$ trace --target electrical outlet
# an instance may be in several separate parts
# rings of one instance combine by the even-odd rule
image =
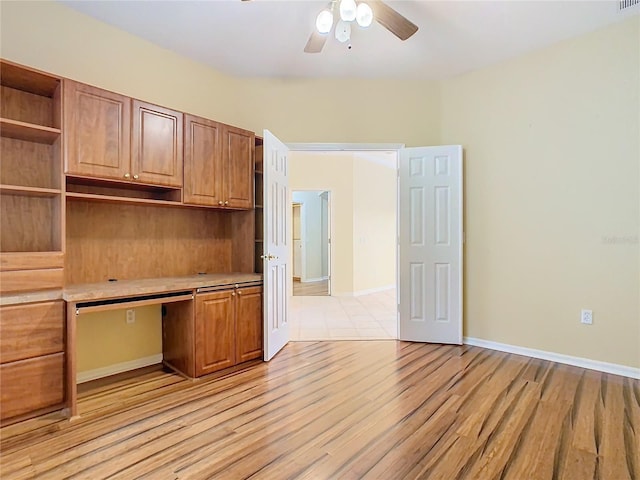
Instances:
[[[131,309],[127,310],[126,311],[126,322],[127,324],[131,324],[135,323],[135,310]]]
[[[591,325],[593,322],[593,314],[592,310],[582,309],[581,312],[581,323]]]

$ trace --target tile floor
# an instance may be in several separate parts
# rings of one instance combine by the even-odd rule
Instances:
[[[291,341],[319,340],[393,339],[397,339],[396,290],[390,289],[381,292],[355,297],[315,296],[295,296],[290,298],[290,317]]]

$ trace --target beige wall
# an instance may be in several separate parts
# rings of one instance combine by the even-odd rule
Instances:
[[[135,323],[126,324],[126,310],[99,312],[84,314],[77,317],[77,369],[79,373],[101,368],[117,363],[128,362],[162,353],[161,318],[161,305],[153,305],[135,309]]]
[[[251,107],[246,116],[246,127],[259,133],[266,128],[286,142],[373,143],[403,143],[410,146],[437,144],[439,133],[439,88],[436,83],[420,81],[340,79],[294,79],[286,80],[264,79],[242,79],[238,85],[242,92],[242,102]]]
[[[354,274],[353,291],[357,294],[396,285],[396,230],[397,208],[397,176],[396,169],[370,161],[356,155],[353,159],[354,166],[353,197],[354,201],[353,222],[353,270]]]
[[[331,214],[332,250],[331,260],[332,294],[337,295],[350,294],[353,290],[354,280],[352,247],[353,243],[353,163],[351,154],[343,152],[331,152],[327,153],[311,152],[291,152],[289,156],[289,191],[300,190],[326,190],[331,191]]]
[[[499,65],[443,82],[442,95],[442,143],[461,143],[465,149],[465,263],[465,335],[500,342],[640,368],[639,202],[640,126],[640,38],[638,17],[623,23]],[[593,326],[580,325],[580,308],[593,309]]]

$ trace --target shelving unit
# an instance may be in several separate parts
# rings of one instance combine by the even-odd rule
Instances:
[[[33,292],[62,288],[64,279],[64,183],[62,179],[61,150],[61,79],[4,61],[0,61],[0,195],[0,217],[2,221],[0,232],[0,294],[18,293],[33,298],[32,302],[18,305],[4,305],[0,307],[2,321],[0,334],[3,338],[3,355],[0,361],[2,400],[1,420],[27,418],[36,413],[45,413],[63,408],[65,402],[64,387],[65,366],[64,303],[60,300],[46,299]],[[46,295],[53,292],[39,292]]]
[[[255,236],[254,247],[255,273],[264,273],[264,262],[261,257],[264,252],[264,241],[263,237],[264,233],[263,224],[264,213],[263,208],[264,197],[263,190],[264,181],[263,174],[263,139],[259,137],[255,137],[255,154],[254,171],[255,179],[254,183],[255,193]]]
[[[48,288],[53,288],[51,282],[41,284],[36,280],[41,272],[33,272],[34,282],[13,282],[12,278],[25,278],[19,271],[61,269],[59,259],[64,249],[64,185],[62,180],[61,149],[61,79],[2,60],[0,67],[0,153],[2,160],[0,167],[0,215],[4,221],[0,238],[0,272],[2,276],[1,293]],[[45,254],[37,256],[37,262],[32,262],[35,253]]]

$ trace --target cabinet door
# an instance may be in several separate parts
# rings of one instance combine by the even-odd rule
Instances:
[[[262,358],[262,353],[263,336],[262,327],[263,323],[262,318],[262,287],[252,287],[250,288],[240,288],[237,290],[236,311],[236,362],[241,363],[253,359]]]
[[[195,344],[196,376],[204,375],[235,365],[235,344],[234,303],[235,293],[230,291],[223,291],[207,294],[201,294],[196,297],[196,333]]]
[[[64,105],[65,173],[94,177],[116,179],[124,179],[130,168],[131,98],[68,80],[64,80]]]
[[[221,129],[221,125],[213,121],[185,114],[185,133],[184,170],[184,203],[197,205],[222,206],[224,201],[222,189],[224,184],[223,179]]]
[[[183,114],[179,112],[142,102],[137,100],[133,100],[132,162],[132,179],[139,182],[163,186],[182,187],[183,179]]]
[[[225,126],[223,133],[223,156],[225,169],[226,187],[226,196],[225,201],[229,207],[241,209],[249,209],[253,208],[253,183],[254,179],[253,170],[253,159],[255,135],[251,132],[230,126]]]

